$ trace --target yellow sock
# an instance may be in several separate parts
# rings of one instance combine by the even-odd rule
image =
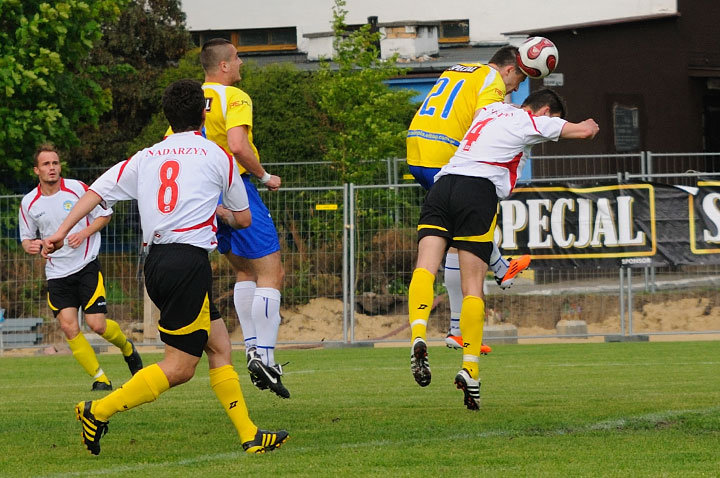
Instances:
[[[413,273],[408,293],[409,320],[411,327],[411,338],[419,337],[426,339],[427,322],[431,311],[434,293],[433,287],[435,276],[427,270],[423,268],[416,268]]]
[[[169,389],[169,383],[167,378],[162,370],[156,363],[140,370],[127,382],[120,388],[101,399],[93,402],[92,412],[99,420],[106,421],[113,415],[118,412],[128,410],[142,404],[154,401],[162,393]]]
[[[72,339],[66,339],[74,357],[87,373],[97,381],[105,382],[109,384],[110,381],[101,369],[95,353],[92,347],[84,336],[81,331],[77,336]]]
[[[211,386],[218,399],[221,403],[236,429],[242,443],[252,440],[257,432],[257,428],[250,418],[246,404],[244,400],[239,382],[238,376],[232,365],[226,365],[214,369],[210,369],[209,373]]]
[[[120,348],[124,356],[129,356],[132,352],[132,346],[123,332],[115,321],[110,319],[106,319],[106,328],[105,333],[102,334],[102,337],[117,347]]]
[[[477,380],[479,376],[479,358],[481,350],[485,310],[483,298],[474,296],[465,296],[462,303],[460,318],[460,328],[464,343],[463,352],[463,362],[462,367],[467,369],[472,378]]]

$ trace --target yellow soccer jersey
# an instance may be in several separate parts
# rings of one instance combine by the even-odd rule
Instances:
[[[410,125],[406,141],[407,151],[407,161],[408,165],[435,168],[440,168],[446,164],[455,152],[470,125],[477,110],[494,102],[504,101],[506,90],[505,85],[499,73],[491,67],[477,63],[456,64],[443,72],[415,115]]]
[[[206,116],[203,131],[206,137],[223,148],[228,154],[232,154],[229,148],[227,138],[227,131],[232,128],[243,125],[247,127],[249,144],[259,161],[259,154],[253,142],[252,125],[252,101],[249,95],[240,89],[232,86],[226,86],[219,83],[207,82],[202,85],[206,102]],[[246,173],[246,169],[237,162],[240,174]],[[167,136],[173,133],[170,127],[165,135]]]

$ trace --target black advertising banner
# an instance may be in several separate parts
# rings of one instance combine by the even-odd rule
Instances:
[[[527,253],[531,255],[533,268],[605,268],[622,266],[633,267],[720,263],[720,182],[699,182],[697,188],[683,188],[666,185],[646,183],[577,186],[570,184],[515,188],[511,197],[500,202],[495,238],[504,255],[511,256]]]
[[[693,263],[704,264],[716,264],[720,255],[720,181],[699,181],[696,189],[689,199],[689,232],[690,250],[694,259]]]

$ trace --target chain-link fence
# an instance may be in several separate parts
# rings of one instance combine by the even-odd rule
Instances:
[[[344,185],[337,182],[339,177],[324,162],[266,164],[267,169],[282,176],[285,184],[278,192],[260,191],[277,224],[285,273],[280,343],[304,343],[360,341],[403,341],[409,338],[407,319],[407,290],[416,258],[416,226],[424,191],[410,180],[404,160],[388,160],[375,185]],[[486,297],[487,329],[514,327],[519,339],[600,336],[631,334],[699,334],[720,333],[720,304],[716,303],[720,271],[717,266],[698,265],[656,268],[558,269],[524,271],[511,290],[501,291],[490,279]],[[633,180],[689,185],[699,177],[712,176],[719,154],[666,155],[643,153],[632,155],[534,157],[531,162],[533,183],[565,181],[573,184]],[[108,313],[141,343],[158,340],[148,328],[152,321],[142,285],[138,208],[133,202],[117,203],[111,223],[104,231],[100,259],[107,287]],[[41,318],[44,322],[38,331],[35,346],[62,342],[63,337],[47,305],[43,258],[26,254],[19,243],[17,226],[20,195],[0,196],[0,304],[7,318]],[[233,272],[226,260],[215,252],[210,256],[215,278],[214,298],[232,331],[233,342],[242,343],[233,305]],[[429,329],[431,339],[443,339],[449,320],[449,306],[440,275],[436,285],[436,299]],[[73,171],[89,184],[102,171]],[[702,169],[689,170],[687,159]]]

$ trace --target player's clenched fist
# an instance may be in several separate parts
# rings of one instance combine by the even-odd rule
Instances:
[[[65,236],[58,233],[56,233],[42,240],[42,256],[46,258],[53,252],[63,247],[64,243]]]

